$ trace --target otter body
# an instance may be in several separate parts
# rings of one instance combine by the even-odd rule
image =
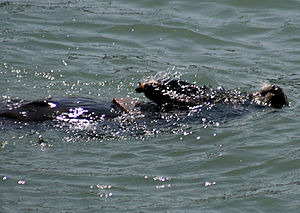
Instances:
[[[119,116],[121,113],[121,109],[117,108],[113,103],[109,102],[102,101],[98,101],[86,98],[49,98],[51,99],[39,100],[30,102],[26,101],[12,105],[8,105],[0,109],[0,117],[3,117],[23,121],[41,121],[50,120],[58,118],[67,118],[65,117],[81,119],[86,118],[95,120],[99,119],[112,118]]]
[[[239,91],[226,90],[222,87],[214,88],[210,86],[206,86],[199,87],[195,85],[179,79],[171,79],[167,78],[165,79],[161,79],[157,81],[152,81],[145,83],[140,83],[138,88],[135,89],[139,93],[144,93],[146,97],[158,104],[158,105],[172,108],[177,107],[182,108],[203,105],[212,105],[220,103],[224,104],[229,103],[236,105],[251,105],[270,106],[274,108],[281,108],[288,105],[287,97],[286,96],[281,88],[275,85],[269,85],[264,87],[256,93],[250,94],[237,92]]]
[[[152,119],[155,113],[175,113],[180,114],[183,112],[184,116],[191,115],[195,110],[202,113],[197,113],[198,117],[205,111],[212,117],[221,117],[230,115],[232,116],[239,115],[252,110],[268,107],[280,108],[288,105],[287,98],[280,87],[273,85],[265,87],[256,93],[250,94],[229,90],[220,87],[215,89],[209,86],[198,87],[180,79],[171,79],[168,78],[144,83],[140,83],[136,90],[139,93],[144,93],[147,98],[152,102],[140,102],[130,98],[120,99],[115,99],[111,102],[100,101],[84,98],[56,98],[34,101],[30,102],[26,101],[19,103],[11,104],[7,103],[6,106],[0,108],[0,117],[7,119],[11,119],[29,122],[30,121],[36,122],[57,119],[55,120],[78,119],[87,119],[97,121],[102,120],[113,119],[124,114],[135,114]]]

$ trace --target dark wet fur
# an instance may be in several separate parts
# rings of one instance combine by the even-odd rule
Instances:
[[[73,118],[73,115],[77,113],[73,110],[87,110],[81,115],[76,116],[77,119],[81,119],[86,118],[93,120],[99,120],[105,117],[113,118],[119,116],[121,113],[120,109],[119,109],[110,102],[98,101],[86,98],[78,98],[54,98],[50,99],[40,100],[29,102],[26,101],[21,103],[8,106],[4,107],[0,110],[0,117],[3,117],[23,121],[42,121],[55,119],[59,116],[67,119],[68,117]]]
[[[224,104],[230,103],[236,105],[254,105],[271,106],[275,108],[280,108],[288,105],[287,98],[280,87],[273,85],[265,87],[257,93],[253,94],[242,93],[237,91],[231,90],[226,90],[222,87],[214,88],[210,86],[206,86],[199,87],[195,85],[179,79],[171,79],[167,78],[160,80],[156,81],[152,81],[138,85],[140,86],[136,88],[136,91],[140,93],[144,93],[146,97],[158,104],[160,106],[172,108],[176,107],[179,108],[183,108],[196,106],[203,105],[223,103]]]
[[[195,85],[179,79],[164,78],[160,80],[140,84],[136,89],[137,92],[146,94],[144,95],[153,102],[142,102],[136,103],[133,119],[136,125],[148,125],[152,122],[154,126],[164,120],[168,122],[172,120],[176,122],[181,122],[185,120],[196,121],[200,121],[204,119],[211,121],[217,121],[227,117],[232,117],[240,115],[266,107],[280,108],[288,105],[287,98],[280,87],[273,85],[265,87],[258,92],[253,94],[243,93],[233,90],[226,90],[221,87],[217,88],[213,88],[209,86],[203,86],[199,87]],[[86,119],[96,121],[100,121],[113,119],[125,114],[119,107],[112,102],[98,101],[85,98],[54,98],[29,102],[16,103],[12,104],[8,103],[4,106],[0,108],[0,117],[7,119],[11,119],[28,122],[33,122],[51,120]]]

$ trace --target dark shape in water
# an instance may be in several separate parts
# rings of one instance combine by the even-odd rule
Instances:
[[[0,117],[24,121],[36,121],[34,122],[49,120],[88,119],[95,121],[102,121],[116,118],[124,114],[143,115],[144,118],[150,120],[158,114],[161,113],[188,112],[197,109],[199,113],[195,117],[208,116],[202,114],[207,111],[212,120],[215,117],[220,118],[230,115],[242,114],[242,112],[250,111],[250,107],[258,108],[270,106],[276,108],[280,108],[288,105],[287,98],[280,87],[273,85],[266,86],[256,93],[252,94],[242,93],[231,90],[226,90],[220,87],[215,89],[209,86],[204,86],[200,87],[179,79],[164,78],[156,81],[152,81],[145,83],[140,83],[136,90],[139,93],[144,93],[146,97],[153,102],[141,102],[131,98],[115,99],[111,102],[100,101],[84,98],[53,98],[36,101],[11,104],[7,103],[4,107],[0,108]],[[183,117],[187,117],[187,113],[183,113]]]
[[[114,105],[114,104],[110,102],[91,100],[93,99],[75,97],[77,98],[51,98],[43,100],[38,100],[30,102],[26,101],[19,103],[13,104],[9,104],[4,107],[0,110],[0,117],[3,117],[23,121],[33,121],[37,122],[55,119],[72,118],[82,119],[86,118],[94,120],[100,120],[106,118],[106,117],[111,118],[117,117],[121,114],[121,110]]]
[[[205,86],[199,87],[195,85],[179,79],[173,79],[167,78],[156,81],[152,81],[145,83],[139,83],[139,86],[136,88],[136,92],[140,93],[144,92],[145,96],[156,103],[160,106],[174,108],[174,107],[183,108],[202,105],[224,103],[231,103],[237,105],[251,105],[270,106],[276,108],[281,108],[288,105],[287,98],[283,91],[280,87],[273,85],[269,85],[264,87],[256,93],[252,94],[241,93],[236,91],[229,90],[219,87],[215,89],[209,86]]]

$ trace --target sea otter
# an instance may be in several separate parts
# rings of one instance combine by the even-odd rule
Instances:
[[[238,109],[240,111],[246,110],[251,107],[266,107],[281,108],[288,105],[288,101],[286,96],[280,87],[273,85],[266,86],[256,93],[242,93],[232,90],[227,90],[221,87],[213,88],[210,86],[202,86],[200,87],[177,78],[165,78],[155,81],[151,81],[144,83],[139,83],[136,92],[143,93],[151,102],[138,101],[132,98],[114,98],[111,102],[99,101],[86,98],[52,98],[34,101],[26,101],[19,103],[7,103],[0,108],[0,117],[7,119],[13,119],[27,122],[32,121],[36,122],[50,120],[87,119],[97,121],[112,119],[125,114],[138,114],[151,119],[154,113],[178,111],[188,112],[197,109],[203,112],[205,110],[216,114],[227,110],[226,114],[230,114],[229,109],[234,115]]]
[[[175,107],[181,107],[185,108],[195,106],[213,104],[221,103],[244,104],[266,106],[270,106],[274,108],[281,108],[288,105],[287,98],[283,91],[279,86],[273,85],[268,85],[264,86],[261,90],[256,93],[250,94],[245,93],[241,93],[237,91],[227,90],[221,87],[216,88],[216,89],[206,85],[199,87],[193,84],[187,82],[180,79],[174,79],[167,78],[154,81],[150,81],[146,83],[139,83],[139,85],[136,89],[136,92],[140,93],[144,93],[146,97],[161,106],[174,108]]]

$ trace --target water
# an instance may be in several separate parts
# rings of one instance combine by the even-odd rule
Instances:
[[[42,124],[27,126],[12,125],[1,131],[0,142],[0,212],[189,212],[298,212],[300,188],[299,112],[299,66],[300,2],[296,0],[280,1],[237,1],[233,0],[211,1],[73,1],[16,1],[0,2],[0,84],[1,100],[18,99],[31,100],[48,97],[68,97],[79,96],[97,99],[110,100],[114,97],[144,97],[134,92],[137,82],[162,72],[179,73],[188,81],[201,85],[206,84],[228,88],[240,88],[245,91],[257,91],[263,83],[272,83],[282,86],[291,102],[291,107],[281,110],[262,111],[234,119],[218,126],[192,125],[175,133],[168,132],[142,137],[110,137],[98,138],[79,135],[72,130],[48,128]]]

